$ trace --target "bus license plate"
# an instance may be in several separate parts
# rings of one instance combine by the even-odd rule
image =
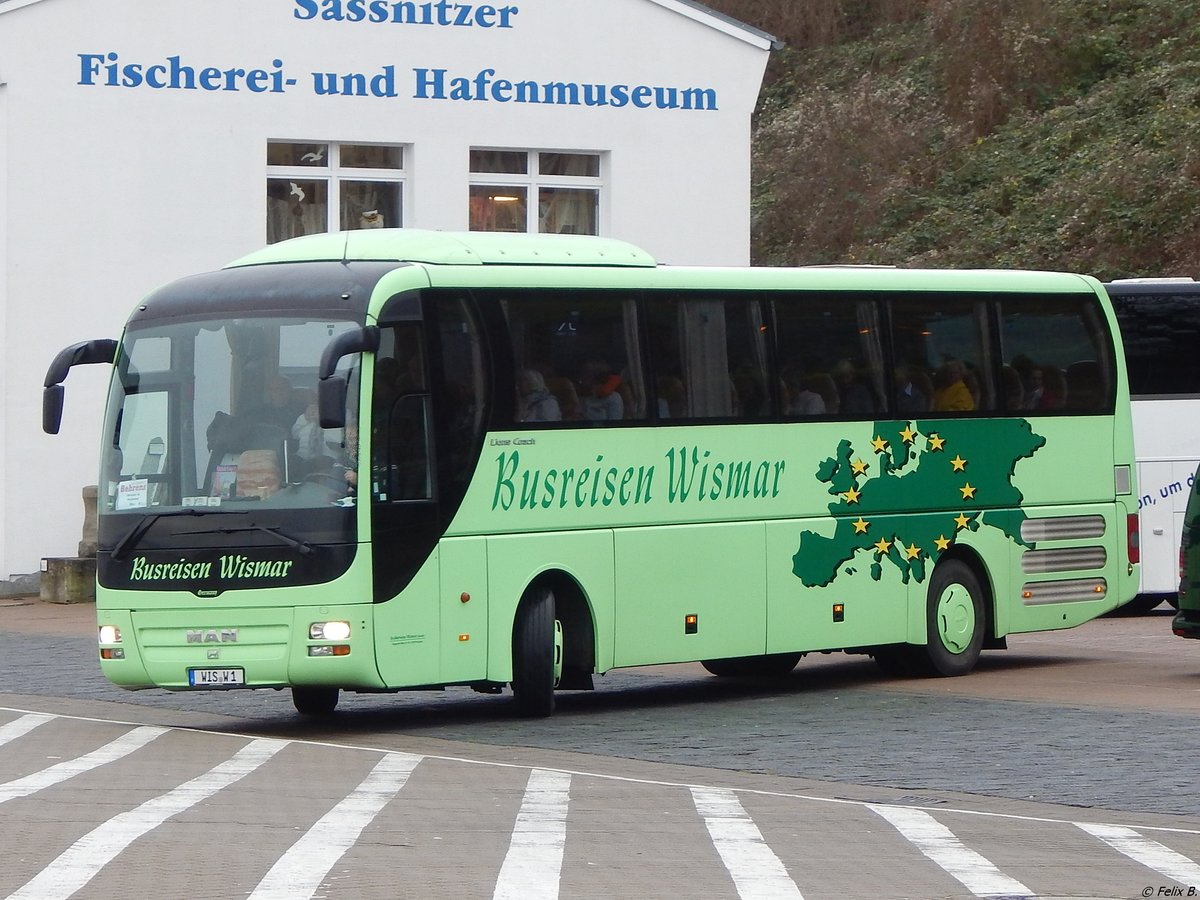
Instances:
[[[244,670],[239,668],[201,668],[201,669],[188,669],[189,682],[192,687],[219,687],[245,684]]]

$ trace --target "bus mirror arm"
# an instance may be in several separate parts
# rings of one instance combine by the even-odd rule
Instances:
[[[97,339],[74,344],[58,353],[48,369],[44,383],[43,406],[43,430],[48,434],[57,434],[60,428],[64,401],[64,389],[62,385],[72,367],[85,364],[114,363],[119,342],[111,339]]]
[[[336,373],[338,362],[345,356],[357,353],[377,351],[380,345],[380,329],[375,326],[364,326],[357,329],[345,332],[334,338],[323,351],[318,374],[318,401],[319,423],[322,428],[339,428],[345,425],[345,405],[347,389],[347,378]]]

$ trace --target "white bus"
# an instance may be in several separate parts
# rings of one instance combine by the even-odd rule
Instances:
[[[1121,328],[1127,363],[1137,465],[1141,546],[1141,584],[1138,596],[1126,607],[1132,611],[1149,611],[1166,600],[1176,605],[1179,582],[1179,554],[1185,508],[1200,454],[1200,284],[1188,277],[1123,279],[1106,283]]]

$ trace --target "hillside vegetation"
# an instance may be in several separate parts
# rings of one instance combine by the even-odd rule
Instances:
[[[753,153],[753,250],[756,264],[858,263],[1067,269],[1105,278],[1152,274],[1200,276],[1200,0],[709,0],[710,6],[774,34],[788,45],[774,53],[756,119]]]

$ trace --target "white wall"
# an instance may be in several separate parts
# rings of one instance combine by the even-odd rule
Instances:
[[[439,229],[467,228],[467,153],[471,146],[606,151],[602,231],[645,247],[665,263],[743,264],[749,260],[749,127],[766,59],[765,43],[737,37],[655,0],[513,0],[519,10],[509,30],[298,19],[296,0],[213,0],[200,6],[183,0],[11,0],[0,8],[0,138],[0,206],[6,218],[0,254],[0,327],[5,349],[0,378],[3,399],[1,575],[35,571],[41,556],[74,555],[82,521],[81,487],[95,481],[99,427],[108,371],[102,366],[75,368],[68,379],[64,426],[58,438],[40,433],[41,382],[53,354],[75,340],[119,336],[122,322],[141,295],[176,277],[219,266],[262,245],[265,239],[265,147],[269,139],[407,144],[407,225]],[[713,88],[719,97],[717,112],[418,99],[413,96],[414,68],[446,68],[452,78],[494,68],[498,79]],[[156,64],[178,54],[185,65],[273,69],[276,58],[298,83],[280,93],[216,92],[106,86],[103,71],[87,86],[79,55],[112,53],[127,63]],[[324,97],[313,94],[311,72],[375,74],[395,66],[397,97]]]

